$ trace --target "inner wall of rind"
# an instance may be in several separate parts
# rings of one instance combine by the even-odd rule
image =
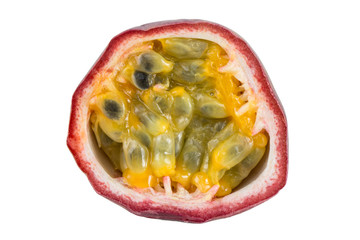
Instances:
[[[121,177],[121,172],[114,169],[110,159],[109,158],[104,152],[101,148],[99,148],[95,135],[93,131],[90,126],[90,122],[87,127],[88,136],[90,137],[89,141],[91,148],[92,149],[96,159],[100,164],[106,172],[109,175],[113,178]],[[89,122],[90,118],[88,121]]]
[[[95,156],[98,161],[104,169],[112,178],[116,178],[121,177],[122,174],[121,171],[115,170],[111,161],[109,158],[99,146],[98,146],[95,135],[93,131],[90,126],[90,118],[88,121],[89,125],[87,126],[87,130],[90,137],[90,140],[89,140],[91,147],[94,151]],[[268,138],[268,143],[266,147],[266,151],[264,155],[261,160],[245,179],[236,187],[232,191],[233,193],[244,187],[248,185],[252,182],[263,172],[266,167],[266,166],[268,159],[269,151],[271,142],[270,139],[269,135],[265,132],[264,132]]]
[[[257,178],[265,169],[267,165],[269,154],[271,141],[269,136],[267,134],[269,141],[266,147],[266,150],[264,155],[260,161],[256,166],[250,173],[238,186],[233,189],[233,193],[245,187],[257,179]]]

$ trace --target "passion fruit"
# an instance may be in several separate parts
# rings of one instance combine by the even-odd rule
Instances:
[[[81,170],[85,173],[96,192],[136,214],[148,217],[193,222],[202,222],[237,214],[258,205],[276,194],[286,184],[288,155],[287,126],[285,115],[279,100],[261,63],[246,42],[231,30],[214,23],[197,20],[179,20],[147,24],[124,32],[115,37],[78,87],[73,96],[68,139],[67,144]]]

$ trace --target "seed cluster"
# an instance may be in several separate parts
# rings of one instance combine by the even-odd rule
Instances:
[[[171,178],[174,189],[179,184],[190,192],[196,189],[206,193],[215,183],[219,185],[218,197],[227,195],[245,179],[262,158],[268,141],[265,134],[260,133],[253,136],[251,132],[256,116],[256,108],[252,105],[240,114],[238,110],[243,106],[248,105],[245,91],[240,82],[229,73],[220,72],[219,69],[229,61],[229,57],[219,45],[205,40],[186,38],[169,38],[146,42],[129,56],[124,65],[109,85],[100,89],[95,96],[90,108],[92,113],[90,121],[99,146],[110,159],[115,169],[122,172],[122,176],[131,187],[143,188],[161,186],[163,177],[167,176]]]

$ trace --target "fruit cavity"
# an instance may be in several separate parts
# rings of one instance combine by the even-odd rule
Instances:
[[[91,115],[90,123],[99,146],[108,157],[115,170],[119,172],[129,187],[141,189],[145,188],[162,189],[165,179],[171,179],[174,190],[180,187],[190,192],[198,191],[206,192],[216,185],[220,186],[215,197],[223,197],[233,192],[258,164],[264,155],[268,142],[267,132],[263,132],[253,135],[253,128],[256,120],[257,110],[257,103],[249,100],[249,93],[231,73],[221,72],[220,68],[229,61],[229,57],[220,46],[207,40],[187,38],[167,38],[142,43],[149,47],[140,52],[135,50],[125,61],[124,65],[113,78],[106,79],[105,87],[99,88],[94,95],[90,105]],[[239,112],[239,108],[246,109]],[[119,78],[124,79],[120,83]]]

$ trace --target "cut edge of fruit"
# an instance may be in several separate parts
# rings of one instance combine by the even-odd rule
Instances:
[[[216,24],[195,20],[197,22],[185,21],[157,23],[124,32],[113,39],[107,49],[91,71],[87,75],[74,94],[73,98],[68,140],[68,145],[79,166],[87,175],[90,181],[98,193],[124,206],[134,213],[150,217],[174,219],[196,222],[200,222],[238,213],[258,204],[272,196],[285,185],[287,172],[287,133],[286,118],[276,95],[269,83],[268,78],[262,66],[246,43],[235,34],[228,30]],[[269,155],[273,154],[271,145],[277,146],[275,159],[278,167],[273,166],[273,173],[271,179],[261,179],[264,183],[258,194],[253,190],[253,196],[235,196],[242,201],[235,203],[229,201],[229,206],[238,205],[233,210],[216,203],[220,201],[227,202],[232,194],[217,201],[206,201],[195,206],[184,203],[178,210],[175,206],[179,205],[178,197],[173,203],[168,196],[174,197],[176,193],[160,195],[166,196],[164,202],[152,195],[151,200],[143,193],[121,187],[121,192],[111,184],[118,185],[118,180],[106,177],[107,174],[94,157],[90,143],[88,130],[82,126],[88,126],[88,110],[86,105],[93,89],[97,87],[102,77],[108,77],[113,70],[107,63],[112,63],[110,56],[122,46],[120,42],[129,37],[144,34],[154,39],[160,34],[171,32],[179,33],[177,27],[189,32],[184,35],[175,35],[183,37],[201,37],[201,30],[209,31],[209,36],[203,39],[214,41],[227,50],[222,44],[210,38],[215,33],[217,37],[229,40],[242,56],[242,67],[233,63],[223,69],[227,71],[239,68],[245,70],[235,73],[237,78],[249,77],[250,88],[257,92],[257,96],[262,96],[263,100],[259,106],[257,117],[253,133],[260,132],[263,128],[268,131],[270,138],[270,148]],[[202,208],[204,204],[210,204],[212,209],[217,209],[214,214],[202,213],[200,209],[208,209],[208,207]],[[179,209],[185,211],[188,206],[189,214],[176,214]],[[196,30],[196,34],[191,35],[189,29]],[[155,34],[142,32],[147,29]],[[270,126],[277,126],[274,132]],[[136,194],[136,198],[130,198],[132,194]],[[157,206],[161,202],[166,205]],[[241,191],[246,192],[246,189]]]

